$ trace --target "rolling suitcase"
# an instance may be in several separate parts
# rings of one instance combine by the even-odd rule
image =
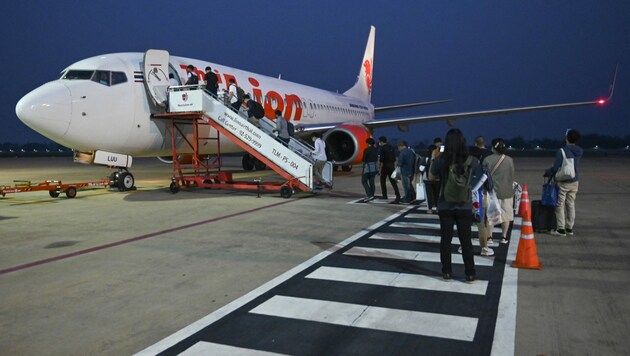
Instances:
[[[531,204],[532,212],[532,225],[535,232],[546,232],[556,229],[555,207],[543,206],[540,200],[533,200]]]

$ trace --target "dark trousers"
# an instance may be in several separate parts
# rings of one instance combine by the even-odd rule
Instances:
[[[391,174],[392,174],[395,168],[393,167],[387,167],[383,166],[380,177],[380,184],[382,192],[382,197],[387,199],[387,190],[386,181],[388,178],[393,188],[395,193],[396,199],[400,199],[400,194],[398,186],[396,180],[391,178]]]
[[[376,172],[372,172],[370,173],[364,173],[363,172],[361,181],[364,188],[367,196],[369,197],[373,197],[375,193],[375,177],[377,173]]]
[[[442,265],[442,273],[452,273],[452,266],[451,259],[452,249],[453,227],[456,223],[458,235],[462,249],[462,255],[465,267],[465,272],[466,276],[476,276],[471,238],[472,212],[470,209],[455,209],[453,210],[439,210],[441,239],[440,246],[440,257]]]
[[[439,199],[440,185],[440,181],[434,181],[424,180],[425,185],[427,194],[427,200],[428,208],[431,209],[435,207],[437,207],[438,197]]]

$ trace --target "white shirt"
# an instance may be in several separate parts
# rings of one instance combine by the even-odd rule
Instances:
[[[326,147],[325,143],[321,138],[317,138],[314,145],[315,149],[312,154],[313,157],[317,160],[323,161],[327,161],[327,157],[325,151],[325,147]]]
[[[229,93],[233,93],[231,100],[230,98],[230,103],[232,104],[238,101],[238,95],[236,87],[236,84],[231,84],[229,87],[229,91],[228,96],[229,94]]]
[[[169,78],[170,86],[179,86],[179,85],[178,81],[174,78]]]

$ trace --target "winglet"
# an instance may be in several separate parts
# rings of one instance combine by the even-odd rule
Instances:
[[[605,100],[606,102],[610,100],[611,99],[613,94],[616,81],[616,79],[619,67],[619,63],[617,63],[615,70],[614,69],[612,80],[609,89],[608,96]]]
[[[373,77],[374,55],[375,33],[375,27],[371,26],[370,32],[359,74],[357,81],[354,86],[345,92],[344,95],[360,99],[367,101],[371,101],[372,81]]]

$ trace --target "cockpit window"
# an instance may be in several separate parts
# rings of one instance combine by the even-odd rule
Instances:
[[[68,70],[65,74],[62,79],[75,80],[89,80],[93,77],[94,71],[90,70]]]
[[[114,85],[127,82],[127,78],[125,72],[118,72],[86,70],[69,70],[62,74],[62,79],[75,80],[91,80],[98,83],[108,86]]]
[[[106,71],[96,71],[96,72],[92,80],[98,83],[108,86],[110,85],[110,72]]]
[[[112,72],[111,77],[112,85],[114,85],[122,83],[127,82],[127,78],[124,72]]]

